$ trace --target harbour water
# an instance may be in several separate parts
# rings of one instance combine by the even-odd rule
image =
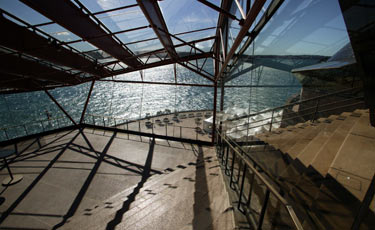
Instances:
[[[200,87],[120,83],[96,81],[87,110],[87,114],[101,115],[130,120],[138,119],[147,116],[145,114],[156,115],[158,111],[163,111],[167,109],[173,112],[179,111],[213,109],[213,98],[214,90],[210,87]],[[278,106],[283,105],[288,98],[300,92],[299,84],[292,74],[287,72],[271,69],[265,67],[257,78],[248,74],[235,79],[227,83],[227,85],[286,85],[291,85],[295,87],[231,87],[225,88],[225,109],[242,110],[254,112]],[[48,120],[47,113],[51,115],[51,118],[64,117],[64,115],[54,103],[48,97],[44,91],[37,92],[0,95],[0,128],[12,126],[20,126],[41,120]],[[56,99],[78,123],[85,103],[91,83],[87,83],[71,87],[60,88],[49,91]],[[174,82],[173,66],[165,66],[150,70],[144,70],[143,81],[168,82]],[[208,80],[197,75],[191,76],[191,72],[181,68],[177,72],[178,83],[186,83],[209,84]],[[140,72],[115,77],[117,79],[141,81]],[[27,130],[40,129],[40,125],[32,126],[28,125]],[[218,99],[221,93],[219,88],[218,93]],[[4,138],[4,134],[0,134],[0,138]]]

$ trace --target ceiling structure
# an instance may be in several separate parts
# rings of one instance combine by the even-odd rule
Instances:
[[[232,20],[239,25],[241,29],[235,43],[242,41],[266,1],[262,0],[250,1],[224,0],[219,4],[211,1],[201,0],[193,2],[211,13],[206,15],[207,19],[215,21],[216,26],[202,27],[191,25],[186,26],[190,30],[182,31],[172,25],[173,20],[179,20],[177,15],[166,20],[165,5],[173,3],[169,0],[162,1],[148,0],[116,1],[116,7],[99,8],[86,0],[21,0],[12,2],[14,6],[6,8],[3,2],[0,10],[0,26],[5,33],[0,37],[0,93],[13,93],[52,89],[58,87],[70,86],[154,67],[173,64],[186,68],[209,80],[214,85],[218,80],[218,76],[223,73],[234,54],[235,48],[240,44],[233,44],[227,56],[226,38],[223,38],[223,32],[227,26],[228,18]],[[206,71],[204,67],[208,62],[214,62],[215,69],[214,73]],[[230,10],[235,3],[242,17],[231,14]],[[202,48],[201,44],[208,44],[211,46]],[[64,39],[64,35],[70,34],[69,39]],[[129,15],[128,19],[121,17],[121,15]],[[120,23],[126,23],[126,28]],[[120,16],[120,21],[115,18]],[[280,3],[281,1],[270,1]],[[241,8],[245,5],[246,9]]]

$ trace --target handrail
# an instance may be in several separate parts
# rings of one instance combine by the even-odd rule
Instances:
[[[105,117],[115,119],[123,119],[127,120],[131,122],[145,119],[150,118],[154,118],[160,116],[166,116],[171,115],[177,113],[187,113],[192,112],[190,113],[203,112],[212,112],[212,110],[208,109],[205,109],[201,110],[189,110],[179,111],[168,113],[164,113],[157,115],[153,115],[146,117],[141,118],[137,118],[133,120],[128,119],[119,117],[110,116],[95,114],[85,114],[90,116]]]
[[[328,109],[324,110],[315,111],[310,113],[304,114],[304,116],[312,115],[316,113],[317,112],[321,113],[330,111],[342,108],[349,107],[355,105],[365,103],[363,102],[358,102],[356,103],[348,104],[346,105]],[[251,126],[250,125],[250,123],[246,123],[248,124],[244,124],[236,126],[234,127],[241,127],[245,126],[247,127],[247,128],[234,131],[226,133],[229,134],[234,133],[240,131],[244,131],[250,129],[258,128],[263,126],[265,125],[269,125],[269,123],[267,124],[263,124],[255,126],[249,127],[246,126]],[[281,123],[285,121],[292,120],[301,116],[298,115],[296,116],[291,117],[278,121],[273,121],[273,123]],[[264,119],[252,122],[252,124],[257,123],[268,120],[278,117],[282,117],[282,115],[277,115],[279,116],[268,117]],[[342,101],[331,103],[326,104],[319,106],[321,107],[330,105],[335,104],[341,102],[348,101],[346,100],[342,100]],[[300,112],[302,111],[309,110],[313,109],[315,106],[314,107],[310,107],[306,109],[300,110]],[[357,97],[359,98],[354,98],[357,99],[362,99],[365,97]],[[294,113],[286,113],[288,114],[283,114],[285,115],[289,115]]]
[[[50,119],[42,120],[38,120],[25,123],[19,125],[15,125],[3,127],[0,127],[0,131],[3,131],[7,140],[9,140],[11,139],[8,134],[9,134],[8,131],[11,130],[16,130],[19,128],[23,128],[26,135],[26,136],[34,132],[26,130],[28,129],[26,128],[37,124],[41,125],[42,130],[45,131],[46,127],[43,125],[45,121],[46,122],[50,123],[56,121],[57,121],[57,126],[60,127],[61,127],[61,125],[59,121],[62,119],[62,120],[66,119],[66,121],[68,121],[67,117],[63,116],[60,116],[56,117],[51,117]],[[23,135],[17,135],[14,137],[18,137]],[[17,133],[19,131],[16,131],[16,135]]]
[[[135,122],[140,122],[146,118],[142,118],[144,119],[130,120],[124,119],[127,121],[124,123],[120,124],[116,124],[118,127],[118,125],[129,124]],[[109,118],[114,119],[120,119],[120,120],[123,118],[118,118],[107,116],[97,115],[87,114],[87,115],[95,117]],[[169,125],[167,126],[174,127],[179,127],[193,129],[197,128],[195,127],[191,127],[175,125]],[[162,114],[165,115],[169,115],[167,114]],[[159,115],[157,116],[161,116],[163,115]],[[163,121],[162,123],[164,123]]]
[[[19,125],[15,125],[3,127],[0,127],[0,130],[2,130],[14,128],[23,127],[23,126],[37,123],[44,122],[53,121],[61,119],[68,118],[64,116],[60,116],[58,117],[54,117],[50,119],[42,120],[38,120],[30,122],[24,123]]]
[[[278,192],[276,188],[270,184],[256,168],[250,163],[248,159],[245,158],[243,154],[236,149],[235,146],[232,145],[228,139],[223,136],[220,132],[216,133],[220,136],[221,140],[226,142],[229,149],[229,146],[235,155],[236,154],[235,156],[242,160],[245,164],[247,168],[248,167],[266,187],[268,191],[272,193],[282,204],[286,209],[295,227],[299,230],[303,230],[303,229],[302,225],[295,212],[291,204]],[[233,164],[232,166],[232,171],[233,169]],[[245,177],[245,174],[242,176]],[[233,154],[233,158],[234,160],[234,156]],[[239,204],[241,203],[239,200]],[[260,225],[262,224],[261,222]]]
[[[354,87],[356,88],[352,88],[334,92],[334,93],[327,94],[320,96],[304,100],[300,101],[277,107],[276,107],[266,110],[251,114],[237,117],[232,119],[228,119],[228,121],[232,121],[250,117],[265,113],[274,111],[275,110],[283,109],[289,107],[299,104],[303,104],[304,103],[322,99],[323,98],[324,98],[337,95],[342,93],[349,92],[362,89],[362,87]]]

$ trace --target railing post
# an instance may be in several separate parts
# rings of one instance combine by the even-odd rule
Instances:
[[[241,204],[243,203],[241,203],[244,186],[244,183],[246,175],[247,166],[245,163],[243,171],[243,175],[241,183],[240,192],[239,196],[238,207],[237,207],[239,211],[244,212],[241,209]]]
[[[182,138],[182,126],[180,126],[180,138]]]
[[[105,121],[104,117],[102,117],[103,119],[103,125],[105,128]]]
[[[139,132],[141,132],[141,130],[140,119],[138,122]]]
[[[43,126],[43,121],[39,121],[41,124],[43,132],[45,131],[44,124]]]
[[[320,100],[318,98],[317,101],[314,115],[312,121],[312,122],[316,122],[314,121],[316,120],[318,111],[319,105]]]
[[[229,145],[227,147],[225,159],[225,174],[228,175],[227,172],[228,169],[227,168],[228,161],[230,148]]]
[[[233,185],[232,187],[233,181],[234,168],[235,158],[235,153],[233,150],[232,155],[232,162],[231,167],[230,182],[230,187],[233,189],[235,189]]]
[[[4,129],[5,135],[8,140],[9,140],[9,135],[8,137],[7,129]]]
[[[57,120],[58,128],[60,128],[59,118],[55,119]]]
[[[26,130],[26,125],[25,124],[23,125],[26,135],[28,135],[27,128]]]
[[[251,200],[253,188],[254,178],[255,178],[254,173],[255,172],[253,172],[250,177],[250,184],[249,193],[248,200],[246,204],[249,208],[250,206]]]
[[[270,123],[269,132],[271,132],[272,128],[273,118],[274,114],[274,110],[272,110],[271,120]]]
[[[112,118],[114,119],[114,123],[115,127],[117,127],[116,120],[116,118]]]
[[[166,136],[168,136],[167,132],[168,128],[168,124],[167,123],[165,124],[166,130]]]
[[[257,229],[259,230],[263,229],[262,228],[263,223],[266,210],[269,198],[270,192],[270,191],[268,188],[266,191],[265,198],[263,203],[262,208],[259,219],[259,221]]]

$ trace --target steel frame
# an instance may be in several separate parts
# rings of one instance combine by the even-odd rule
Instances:
[[[22,76],[27,76],[31,78],[36,79],[51,81],[68,85],[78,84],[81,83],[81,79],[74,75],[40,64],[40,63],[25,59],[19,56],[11,55],[0,55],[0,68],[1,72],[6,73],[14,74]],[[19,68],[21,66],[24,68]]]
[[[173,59],[177,59],[178,57],[177,53],[176,52],[165,22],[157,1],[149,0],[137,0],[137,2],[142,10],[145,16],[149,22],[158,38],[172,60]]]
[[[89,39],[94,36],[99,36],[107,34],[109,30],[87,9],[78,1],[73,2],[65,0],[56,1],[42,0],[33,1],[29,0],[20,0],[24,3],[35,10],[66,28],[84,39]],[[136,58],[128,60],[123,60],[124,58],[133,56],[130,50],[125,46],[113,35],[112,37],[107,36],[99,37],[101,38],[91,39],[89,42],[116,58],[121,60],[129,66],[134,67],[142,65],[142,63]],[[69,17],[65,17],[68,13]],[[77,7],[78,4],[81,8]]]
[[[249,34],[250,35],[243,46],[241,48],[237,54],[233,59],[232,65],[230,66],[234,66],[237,63],[239,59],[244,53],[247,49],[252,43],[260,32],[269,21],[279,8],[285,0],[273,0],[268,7],[261,18],[258,23],[254,28]]]
[[[50,98],[59,108],[69,119],[69,121],[70,119],[72,123],[76,126],[78,125],[74,120],[65,110],[57,101],[48,91],[49,90],[44,90],[45,92]]]
[[[82,112],[79,124],[82,124],[83,122],[86,111],[89,101],[91,97],[92,91],[95,83],[95,79],[94,81],[92,81],[88,94],[84,107],[83,111]]]
[[[99,80],[97,81],[110,82],[122,83],[147,84],[163,85],[180,86],[185,86],[202,87],[214,87],[214,85],[204,84],[197,84],[181,83],[177,83],[175,77],[175,83],[165,82],[159,82],[143,81],[139,81],[121,80],[108,80],[102,79],[104,80]]]
[[[224,61],[223,65],[222,65],[219,73],[218,76],[221,76],[225,71],[228,65],[230,60],[231,60],[235,53],[235,52],[241,43],[244,38],[248,33],[249,28],[250,28],[266,1],[267,0],[256,0],[248,13],[245,21],[234,42]]]
[[[7,32],[0,36],[0,45],[16,50],[22,53],[26,53],[33,56],[61,65],[86,72],[97,76],[101,76],[110,72],[105,69],[97,68],[97,65],[92,61],[79,54],[72,52],[66,48],[29,30],[10,21],[1,16],[0,17],[0,27]]]

